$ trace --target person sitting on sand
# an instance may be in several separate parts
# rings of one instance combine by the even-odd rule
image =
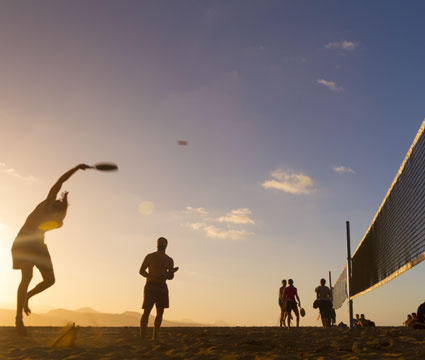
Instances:
[[[166,280],[172,280],[178,268],[174,268],[174,262],[172,258],[165,254],[165,252],[168,242],[163,236],[157,239],[157,251],[146,256],[139,271],[140,275],[146,277],[146,283],[144,289],[144,299],[142,307],[144,310],[140,323],[140,334],[143,339],[145,337],[150,313],[154,305],[156,305],[156,316],[154,326],[153,339],[157,339],[162,320],[164,309],[169,307],[169,295]]]
[[[361,327],[360,316],[361,315],[357,314],[355,315],[355,319],[353,319],[354,326]]]
[[[16,327],[20,335],[26,335],[26,330],[23,321],[23,311],[26,315],[30,315],[31,311],[29,307],[29,299],[35,295],[47,289],[55,283],[55,278],[51,258],[47,246],[44,241],[46,232],[58,228],[62,227],[64,219],[66,215],[68,206],[68,191],[63,192],[60,199],[56,199],[63,183],[69,179],[76,171],[91,168],[85,164],[80,164],[62,175],[50,190],[46,199],[41,202],[31,213],[27,218],[14,241],[12,248],[13,269],[20,269],[22,278],[18,288],[17,297]],[[35,265],[40,272],[42,277],[42,281],[31,290],[27,291],[33,275],[33,269]]]
[[[360,316],[360,320],[359,320],[361,328],[362,327],[374,327],[375,325],[375,323],[373,321],[366,319],[364,314],[361,314]]]
[[[425,329],[425,302],[421,304],[420,304],[417,310],[417,314],[416,319],[412,319],[412,327],[416,329]]]
[[[411,314],[409,314],[408,313],[407,318],[403,323],[403,326],[407,327],[411,326],[413,322],[412,319],[413,321]]]
[[[301,304],[300,299],[298,295],[297,290],[298,289],[293,286],[293,280],[289,278],[288,282],[289,286],[288,286],[284,289],[283,296],[286,302],[286,304],[288,327],[289,329],[291,326],[291,313],[293,310],[296,316],[297,327],[299,327],[299,318],[300,318],[296,300],[298,301],[298,306],[302,307],[301,306]]]
[[[425,302],[421,304],[420,304],[417,310],[417,321],[424,323],[425,323]]]
[[[282,280],[282,285],[279,289],[279,293],[278,302],[281,310],[280,321],[280,327],[285,327],[285,322],[287,315],[286,306],[286,302],[284,297],[283,295],[285,287],[286,289],[287,282],[286,280]]]
[[[331,311],[331,305],[330,301],[331,293],[329,287],[326,286],[326,280],[322,278],[320,281],[320,286],[316,287],[315,290],[317,297],[318,302],[319,300],[319,307],[322,324],[324,328],[326,328],[330,326]]]

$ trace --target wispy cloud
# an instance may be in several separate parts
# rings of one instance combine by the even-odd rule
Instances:
[[[285,192],[293,194],[309,194],[315,191],[313,179],[308,176],[302,173],[296,173],[292,171],[286,171],[279,169],[271,172],[272,179],[265,181],[262,185],[263,188],[268,189],[276,189]]]
[[[352,168],[343,166],[341,165],[342,166],[337,166],[333,167],[333,171],[340,175],[349,173],[353,173],[354,175],[355,171]]]
[[[207,216],[208,214],[208,212],[202,207],[196,208],[190,207],[192,206],[187,206],[185,210],[186,210],[186,212],[199,214],[199,215],[203,216]]]
[[[187,223],[186,225],[192,229],[195,230],[199,230],[204,228],[208,225],[206,223],[200,222],[197,222],[193,223]]]
[[[335,82],[326,80],[324,79],[317,79],[316,82],[317,83],[324,86],[333,91],[338,92],[342,91],[344,89],[340,86],[337,86],[337,84]]]
[[[232,210],[220,216],[208,216],[209,212],[204,208],[194,208],[189,206],[183,211],[186,215],[191,217],[190,221],[187,222],[183,225],[195,231],[202,231],[207,237],[219,239],[241,240],[254,233],[245,229],[245,225],[255,225],[254,221],[250,216],[252,213],[250,209],[246,208],[240,208]]]
[[[358,46],[358,44],[352,41],[343,40],[345,41],[340,41],[330,42],[324,46],[326,47],[324,48],[341,50],[347,51],[351,51],[355,50]]]
[[[242,240],[248,235],[253,234],[244,230],[231,229],[227,229],[219,228],[213,225],[209,225],[204,228],[205,232],[208,237],[221,239]]]
[[[222,222],[238,224],[255,224],[255,222],[248,216],[251,215],[251,211],[247,208],[240,208],[227,213],[223,216],[218,218],[218,222]]]
[[[17,172],[14,168],[8,167],[7,167],[5,163],[0,162],[0,172],[4,173],[5,174],[19,179],[24,181],[31,182],[35,182],[39,180],[35,177],[31,175],[27,176],[24,176]]]

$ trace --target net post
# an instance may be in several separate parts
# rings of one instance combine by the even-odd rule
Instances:
[[[329,285],[331,289],[332,287],[331,272],[332,271],[329,271]]]
[[[331,293],[331,300],[333,300],[333,295],[332,286],[331,271],[329,271],[329,286]]]
[[[333,304],[333,293],[332,284],[331,271],[328,271],[329,275],[329,287],[330,291],[331,309],[331,316],[329,320],[329,325],[332,326],[336,324],[336,316],[334,317],[335,312]]]
[[[349,303],[348,301],[349,307],[349,324],[350,328],[353,328],[353,302],[351,298],[351,274],[352,276],[351,267],[351,254],[350,233],[350,222],[346,220],[346,226],[347,248],[347,288]]]

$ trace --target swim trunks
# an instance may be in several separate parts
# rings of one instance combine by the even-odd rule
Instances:
[[[12,247],[12,251],[13,269],[19,269],[23,268],[26,264],[31,264],[35,266],[41,270],[53,270],[53,267],[50,255],[46,244],[42,242],[38,241],[15,241]]]
[[[155,303],[157,308],[169,308],[169,301],[168,286],[164,283],[159,284],[148,282],[144,288],[144,299],[142,308],[147,309],[152,308]]]
[[[331,317],[331,305],[329,301],[330,300],[318,300],[319,302],[319,308],[322,319],[330,319]]]
[[[297,305],[296,301],[291,300],[287,300],[286,303],[286,309],[289,314],[291,310],[297,311]]]

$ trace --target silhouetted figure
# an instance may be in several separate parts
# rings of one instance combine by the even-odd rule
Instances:
[[[412,319],[412,326],[416,329],[425,329],[425,302],[418,306],[416,317],[417,318]]]
[[[335,326],[336,324],[336,312],[334,308],[333,309],[333,304],[332,300],[330,301],[331,307],[331,311],[330,324],[331,326]]]
[[[359,322],[361,327],[375,327],[375,323],[373,321],[366,319],[364,314],[361,314],[360,317]]]
[[[354,326],[359,327],[361,327],[360,315],[358,314],[356,314],[354,319],[353,320]]]
[[[319,302],[319,308],[323,327],[326,328],[330,326],[331,310],[331,292],[329,288],[324,284],[326,284],[326,280],[322,278],[320,281],[321,285],[315,288],[316,295]]]
[[[407,327],[412,326],[413,322],[413,320],[411,314],[409,314],[408,313],[407,318],[403,323],[403,326]]]
[[[156,316],[154,326],[153,339],[158,338],[159,330],[161,325],[164,309],[169,307],[169,298],[166,280],[170,280],[174,278],[174,273],[179,269],[174,267],[174,262],[172,258],[165,254],[165,252],[168,242],[163,236],[157,239],[157,251],[146,256],[141,266],[139,274],[147,278],[144,290],[144,297],[143,306],[144,312],[141,318],[140,327],[141,325],[140,333],[141,337],[145,337],[150,313],[154,305],[156,305]]]
[[[300,299],[298,295],[297,290],[298,289],[293,286],[293,280],[289,278],[288,282],[289,286],[287,286],[284,290],[283,296],[284,296],[286,303],[287,316],[288,328],[292,327],[291,326],[291,313],[293,310],[296,316],[297,326],[298,328],[299,326],[299,318],[300,318],[296,300],[298,301],[298,306],[302,307],[301,306],[301,304]]]
[[[425,323],[425,302],[421,304],[420,304],[417,310],[417,321],[424,323]]]
[[[283,295],[284,291],[285,287],[286,289],[287,282],[286,280],[282,280],[282,285],[279,289],[279,293],[278,302],[281,310],[280,321],[280,327],[285,327],[285,322],[287,315],[286,306],[286,302]]]
[[[60,199],[56,199],[63,183],[69,179],[77,170],[84,170],[91,167],[85,164],[80,164],[62,175],[50,190],[46,199],[41,202],[32,212],[28,217],[19,232],[12,246],[13,269],[21,269],[22,278],[18,288],[17,299],[16,327],[20,335],[26,335],[26,330],[23,321],[23,311],[28,316],[31,312],[29,305],[29,299],[35,295],[45,290],[54,284],[55,279],[52,262],[50,256],[45,240],[45,232],[62,227],[67,211],[68,203],[68,191],[63,192]],[[28,289],[31,280],[33,276],[33,267],[36,266],[40,272],[43,280],[30,291]]]

